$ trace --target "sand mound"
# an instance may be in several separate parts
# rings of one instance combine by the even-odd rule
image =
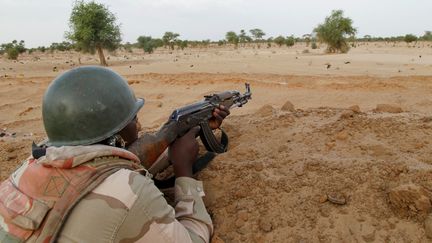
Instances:
[[[374,111],[377,112],[397,113],[399,113],[403,112],[402,108],[400,106],[387,104],[378,104],[375,109]]]
[[[262,117],[266,117],[271,116],[275,113],[275,109],[270,105],[265,105],[261,107],[256,113],[258,116]]]
[[[426,188],[432,188],[432,175],[425,167],[429,168],[432,163],[428,156],[432,147],[427,141],[432,130],[431,126],[425,126],[422,116],[405,118],[372,114],[359,114],[340,120],[341,115],[347,110],[327,108],[305,110],[298,114],[257,120],[255,114],[227,120],[228,131],[237,130],[242,132],[231,136],[231,141],[237,145],[226,153],[219,156],[198,176],[205,181],[206,195],[205,200],[214,219],[216,236],[226,242],[318,242],[347,241],[385,242],[416,241],[426,238],[423,224],[425,217],[430,210],[430,196]],[[266,106],[258,111],[271,115],[272,107]],[[421,148],[417,146],[420,141],[425,142]]]
[[[282,111],[288,111],[293,112],[295,111],[295,107],[294,106],[290,101],[286,101],[282,107],[281,108]]]

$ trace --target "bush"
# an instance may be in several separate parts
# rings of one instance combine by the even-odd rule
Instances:
[[[418,38],[414,35],[410,34],[406,34],[408,35],[405,35],[404,40],[405,42],[410,43],[418,40]]]
[[[313,49],[317,49],[318,47],[316,43],[317,42],[312,42],[311,47]]]
[[[279,36],[275,38],[274,41],[280,48],[286,41],[286,40],[283,36]]]
[[[164,45],[163,41],[160,39],[154,39],[150,36],[141,36],[136,40],[138,41],[137,45],[138,47],[143,49],[145,53],[146,52],[151,54],[153,52],[155,48],[160,47]]]
[[[295,40],[294,36],[289,36],[291,37],[287,37],[285,41],[285,44],[289,47],[293,46],[295,44]]]
[[[7,52],[8,59],[14,60],[18,60],[17,59],[19,55],[19,53],[18,49],[14,48],[9,48],[11,49],[7,49],[6,53]]]
[[[22,39],[19,43],[15,40],[10,43],[2,44],[0,47],[0,53],[6,53],[8,58],[8,59],[17,60],[19,54],[24,53],[26,50],[24,41]]]

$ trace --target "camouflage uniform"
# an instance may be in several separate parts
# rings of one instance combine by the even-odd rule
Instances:
[[[201,198],[204,194],[201,182],[185,177],[177,178],[175,186],[175,210],[167,204],[162,194],[154,185],[150,177],[142,175],[135,171],[142,170],[137,157],[128,151],[104,145],[94,145],[90,146],[81,146],[49,147],[45,155],[37,160],[31,157],[6,180],[0,184],[0,242],[47,242],[56,240],[62,242],[208,242],[213,230],[212,223]]]

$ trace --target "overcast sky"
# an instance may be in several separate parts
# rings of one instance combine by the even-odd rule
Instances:
[[[287,36],[293,34],[297,37],[310,32],[330,14],[332,9],[343,9],[346,16],[350,17],[358,31],[357,36],[363,36],[367,34],[374,36],[392,36],[409,34],[422,35],[425,30],[432,30],[432,0],[273,0],[100,0],[96,1],[105,4],[117,16],[117,20],[121,27],[123,41],[135,42],[139,35],[150,35],[154,37],[161,37],[165,31],[171,31],[181,34],[180,38],[187,39],[202,40],[207,39],[216,40],[223,39],[226,32],[232,30],[238,32],[242,29],[260,28],[266,33],[266,37],[281,35]],[[35,47],[63,41],[65,32],[68,28],[68,21],[74,0],[0,0],[0,43],[10,42],[14,39],[25,40],[27,47]]]

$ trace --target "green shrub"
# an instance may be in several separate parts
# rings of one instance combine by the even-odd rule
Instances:
[[[6,50],[8,58],[9,59],[13,60],[17,60],[18,56],[19,56],[19,52],[18,49],[15,48],[11,48]]]
[[[405,34],[404,40],[405,42],[410,43],[418,40],[417,36],[411,34],[407,34],[406,36]]]
[[[285,39],[285,44],[289,47],[294,46],[295,42],[295,40],[294,36],[290,36]]]
[[[280,48],[286,41],[286,40],[283,36],[279,36],[275,38],[274,41]]]

